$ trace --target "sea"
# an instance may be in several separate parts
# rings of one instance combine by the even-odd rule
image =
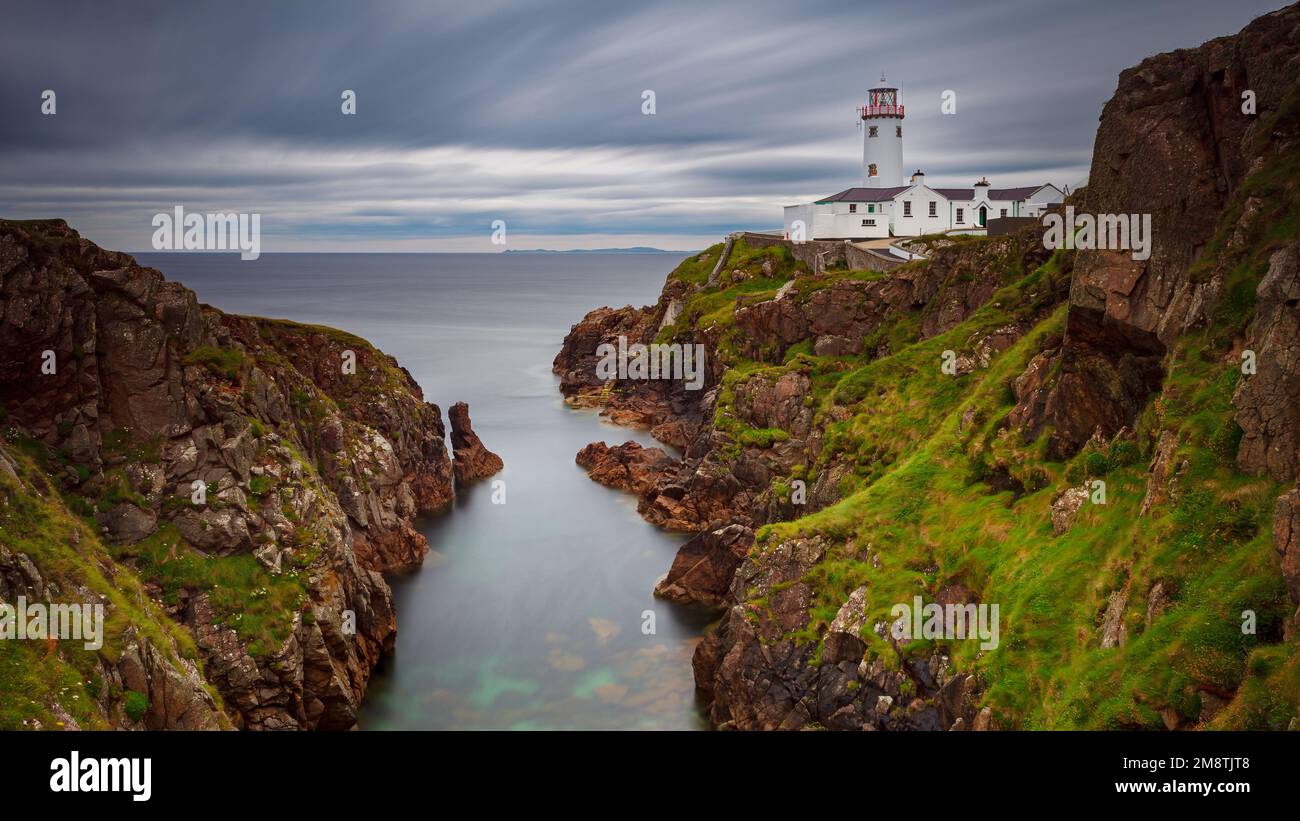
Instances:
[[[136,259],[195,290],[199,299],[224,311],[333,326],[366,338],[409,370],[429,400],[445,410],[456,401],[468,402],[475,432],[506,463],[497,486],[485,481],[460,490],[451,512],[419,522],[432,550],[421,568],[390,577],[398,619],[396,651],[373,676],[358,723],[363,730],[420,729],[639,729],[684,730],[705,728],[694,694],[690,658],[710,616],[654,598],[652,592],[685,537],[660,531],[639,519],[633,497],[592,483],[573,458],[590,441],[653,443],[647,433],[608,425],[592,412],[565,406],[550,366],[568,330],[595,306],[652,305],[681,254],[262,254],[257,260],[241,261],[237,254],[141,253]]]

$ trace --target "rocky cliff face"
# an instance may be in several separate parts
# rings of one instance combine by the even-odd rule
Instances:
[[[1061,374],[1046,412],[1055,428],[1052,447],[1060,454],[1074,453],[1099,429],[1108,437],[1132,422],[1163,379],[1162,358],[1176,338],[1208,322],[1208,311],[1223,298],[1237,254],[1280,217],[1277,203],[1254,191],[1240,191],[1248,176],[1275,157],[1288,152],[1295,138],[1294,114],[1285,112],[1300,64],[1295,8],[1259,18],[1238,35],[1213,40],[1198,48],[1157,55],[1122,73],[1116,93],[1105,106],[1099,124],[1085,206],[1093,214],[1151,214],[1154,242],[1150,259],[1136,262],[1126,250],[1081,253],[1072,286],[1065,342],[1060,354]],[[1268,429],[1282,427],[1247,410],[1246,468],[1254,471],[1271,434]],[[1281,273],[1260,308],[1271,311],[1286,294],[1273,292],[1287,277]],[[1285,349],[1266,357],[1273,367],[1286,370]],[[1275,470],[1275,475],[1294,475],[1294,442],[1290,443],[1289,467]],[[1266,336],[1278,319],[1271,317],[1256,330]],[[1252,385],[1277,384],[1275,379],[1253,380]],[[1249,101],[1255,105],[1251,114],[1242,111]]]
[[[742,240],[729,255],[727,283],[710,289],[698,274],[717,260],[718,246],[674,271],[657,305],[645,308],[597,309],[572,328],[553,364],[568,404],[600,408],[604,417],[615,423],[649,428],[657,439],[685,451],[679,461],[660,451],[642,453],[633,442],[610,450],[593,444],[577,460],[598,481],[638,493],[641,515],[664,528],[696,533],[714,524],[739,521],[751,527],[837,502],[856,481],[863,454],[840,452],[838,439],[826,440],[828,426],[852,418],[845,401],[819,412],[816,383],[847,371],[854,360],[876,360],[907,344],[935,339],[956,328],[1020,273],[1038,268],[1049,254],[1029,232],[983,243],[931,240],[932,258],[923,266],[906,266],[888,274],[844,271],[812,278],[786,247],[746,248]],[[704,345],[705,378],[700,390],[688,390],[682,380],[599,380],[596,353],[601,344],[617,345],[621,336],[630,344],[675,343]],[[1063,297],[1066,278],[1059,272],[1036,293],[1034,301],[985,322],[954,344],[958,372],[987,368],[990,355],[1009,346]],[[884,463],[900,443],[880,442],[868,463]],[[807,486],[807,501],[795,507],[789,500],[793,480]],[[627,456],[635,450],[634,481],[609,481],[628,472]]]
[[[3,409],[6,498],[63,524],[62,535],[39,534],[33,518],[4,521],[11,567],[33,566],[49,592],[73,593],[51,573],[97,580],[110,601],[143,584],[129,612],[108,614],[113,631],[100,655],[104,685],[86,719],[91,726],[298,728],[351,728],[371,670],[393,644],[396,621],[383,571],[419,564],[428,546],[412,525],[414,517],[446,508],[454,495],[441,415],[398,363],[358,338],[329,328],[229,315],[197,303],[193,293],[123,254],[100,249],[60,222],[0,223],[0,405]],[[35,593],[40,583],[15,570],[5,577]],[[89,569],[53,559],[68,550]]]
[[[1123,251],[1044,251],[1041,228],[997,239],[928,240],[929,259],[884,273],[835,271],[813,276],[786,249],[734,246],[716,278],[709,277],[726,249],[718,245],[674,271],[655,307],[595,310],[574,328],[554,364],[567,401],[646,428],[683,453],[593,443],[578,458],[595,480],[636,494],[643,517],[692,534],[656,592],[671,600],[721,606],[721,620],[696,650],[695,677],[714,725],[722,728],[987,729],[998,727],[1286,727],[1299,719],[1295,518],[1300,362],[1295,358],[1300,160],[1299,7],[1259,18],[1238,35],[1152,59],[1125,73],[1101,120],[1089,187],[1074,204],[1087,213],[1153,214],[1153,254],[1140,263]],[[621,336],[634,343],[703,343],[708,364],[704,390],[690,393],[675,381],[599,380],[595,349]],[[917,597],[941,607],[1002,614],[1000,643],[941,633],[908,641],[894,637],[895,607]],[[1254,91],[1254,113],[1241,110],[1246,90]]]

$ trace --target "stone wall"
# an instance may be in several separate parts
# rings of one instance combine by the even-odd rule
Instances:
[[[894,257],[886,252],[862,249],[845,240],[810,240],[797,243],[778,235],[742,232],[740,237],[749,247],[759,248],[782,246],[789,248],[793,256],[815,273],[837,265],[853,270],[887,271],[904,264],[904,260]]]
[[[987,235],[991,237],[1013,233],[1029,225],[1040,222],[1040,218],[1034,217],[1001,217],[997,218],[990,218],[987,222]]]

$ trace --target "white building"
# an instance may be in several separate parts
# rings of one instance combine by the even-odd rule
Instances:
[[[1050,184],[996,190],[984,177],[969,188],[944,188],[927,186],[923,172],[917,170],[908,181],[903,180],[902,149],[904,107],[899,104],[898,89],[882,85],[869,91],[868,104],[857,110],[863,125],[863,187],[851,188],[812,203],[788,206],[784,208],[787,239],[863,239],[921,235],[947,232],[983,233],[989,219],[1000,217],[1039,217],[1048,205],[1063,202],[1064,192]]]

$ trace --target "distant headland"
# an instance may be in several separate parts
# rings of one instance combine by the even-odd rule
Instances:
[[[565,250],[543,249],[531,249],[507,250],[502,253],[509,254],[686,254],[699,252],[681,251],[675,251],[651,247],[639,246],[635,247],[594,249],[575,249]]]

